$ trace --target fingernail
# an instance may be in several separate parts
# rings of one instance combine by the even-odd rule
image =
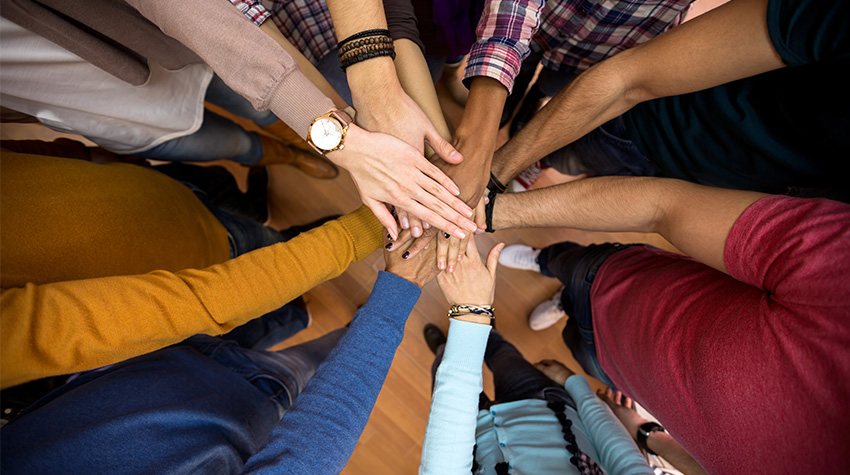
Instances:
[[[402,218],[400,222],[402,228],[404,229],[408,229],[409,227],[409,220],[406,218]]]
[[[423,224],[423,228],[426,229],[430,229],[431,225],[429,223],[425,222]]]
[[[395,216],[396,215],[396,211],[395,209],[391,209],[390,211],[391,215]]]
[[[451,273],[453,273],[454,267],[455,266],[449,266],[448,268],[448,272]]]
[[[445,239],[449,239],[450,237],[450,235],[448,233],[444,232],[443,235]]]
[[[410,255],[409,251],[405,251],[402,256],[403,259],[408,259]]]
[[[441,261],[438,263],[438,267],[440,270],[444,270],[446,267],[446,266],[445,262]]]
[[[459,255],[457,258],[458,262],[461,262],[463,258],[463,255]]]
[[[417,238],[421,236],[421,232],[420,228],[416,227],[413,227],[411,231],[412,235]]]
[[[464,204],[463,211],[466,216],[467,217],[471,217],[473,214],[473,210],[469,207],[465,205]]]
[[[473,233],[477,235],[484,234],[486,231],[479,228]]]
[[[489,204],[490,199],[489,197],[485,197],[484,200],[485,205],[488,204]]]
[[[452,235],[458,238],[459,239],[464,239],[466,238],[466,234],[462,231],[460,229],[453,231]]]
[[[391,234],[388,233],[387,235],[387,239],[391,240],[393,239],[391,235]]]
[[[455,185],[453,185],[450,190],[454,196],[456,196],[460,194],[460,189]]]
[[[393,243],[388,243],[387,245],[386,243],[385,249],[389,251],[390,250],[393,248]]]
[[[462,226],[468,231],[473,233],[478,229],[477,225],[474,222],[468,221]]]

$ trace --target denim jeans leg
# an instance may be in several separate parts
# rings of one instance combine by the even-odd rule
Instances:
[[[559,388],[560,386],[538,370],[522,356],[515,346],[503,339],[499,333],[494,330],[490,332],[484,359],[493,374],[495,394],[494,399],[496,403],[504,403],[527,399],[540,399],[545,389],[550,388]]]
[[[660,176],[660,171],[637,147],[632,141],[622,116],[609,121],[580,138],[571,144],[550,154],[543,159],[544,164],[564,173],[574,175],[586,173],[591,176],[610,176],[615,175],[638,176]]]
[[[626,245],[607,243],[599,245],[582,246],[571,242],[564,242],[542,249],[538,259],[543,274],[556,277],[565,285],[560,301],[569,318],[563,332],[563,340],[586,372],[600,381],[613,387],[610,379],[600,367],[596,353],[590,293],[597,271],[609,256],[630,246]]]
[[[269,125],[279,120],[271,111],[257,111],[249,101],[234,91],[222,81],[220,77],[214,75],[207,89],[205,100],[235,115],[251,120],[256,124],[261,127]]]
[[[251,251],[278,243],[287,241],[295,236],[288,235],[248,218],[234,214],[208,204],[205,199],[201,197],[203,202],[227,230],[231,248],[231,259]]]
[[[262,159],[263,149],[259,136],[253,132],[249,132],[234,122],[205,109],[202,125],[199,130],[193,134],[170,140],[148,150],[134,154],[141,157],[158,160],[184,162],[201,162],[225,159],[231,160],[244,165],[254,165]]]
[[[285,340],[306,328],[309,321],[309,315],[295,304],[291,303],[244,324],[221,336],[222,339],[236,341],[241,347],[259,351],[263,351]]]

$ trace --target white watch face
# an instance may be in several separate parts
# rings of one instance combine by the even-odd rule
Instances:
[[[329,150],[333,149],[339,145],[342,139],[342,129],[339,123],[335,120],[328,118],[319,118],[311,125],[310,132],[310,137],[314,145],[323,150]]]

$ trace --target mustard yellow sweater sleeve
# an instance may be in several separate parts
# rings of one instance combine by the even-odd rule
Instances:
[[[203,269],[193,269],[176,272],[157,271],[142,275],[110,277],[34,285],[4,290],[0,296],[0,389],[40,378],[83,371],[114,363],[159,349],[199,333],[218,335],[280,307],[315,286],[344,272],[351,263],[365,258],[382,244],[383,227],[364,205],[356,211],[288,241],[254,251],[223,263]]]

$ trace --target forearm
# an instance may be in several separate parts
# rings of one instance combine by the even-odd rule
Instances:
[[[282,473],[337,474],[344,468],[368,419],[390,367],[396,350],[403,337],[405,323],[420,294],[419,287],[397,276],[381,272],[369,300],[355,315],[348,330],[275,429],[262,449],[247,462],[244,473]]]
[[[396,52],[395,66],[399,80],[403,89],[422,110],[441,135],[447,140],[451,140],[451,133],[442,111],[427,64],[420,48],[413,42],[407,39],[394,40]]]
[[[4,290],[0,299],[0,337],[2,341],[2,388],[39,378],[92,369],[162,348],[199,333],[221,334],[277,308],[317,285],[344,272],[350,263],[365,257],[381,245],[383,230],[369,210],[364,208],[286,242],[263,248],[206,269],[190,269],[174,273],[162,271],[141,275],[79,280]]]
[[[565,382],[565,387],[576,404],[578,414],[590,440],[600,458],[599,463],[607,473],[652,474],[652,470],[640,453],[625,428],[611,411],[591,390],[586,379],[580,375],[573,375]]]
[[[472,455],[475,442],[475,431],[478,408],[478,396],[482,388],[482,362],[490,329],[489,325],[451,320],[445,352],[436,375],[431,407],[423,446],[419,474],[439,474],[468,472],[472,465]]]
[[[647,439],[646,443],[648,448],[686,475],[701,475],[707,473],[692,456],[681,447],[667,432],[657,431],[651,433]]]
[[[345,101],[324,77],[306,57],[286,39],[277,27],[272,21],[266,21],[259,28],[279,44],[291,55],[298,65],[301,71],[326,97],[330,98],[338,109],[344,109],[349,106]]]
[[[659,233],[681,251],[710,266],[725,271],[723,256],[726,239],[734,223],[747,207],[766,195],[758,193],[709,187],[672,179],[645,177],[599,177],[576,181],[519,194],[505,194],[497,197],[493,209],[493,229],[525,227],[568,227],[591,231]]]
[[[502,183],[506,184],[521,172],[550,153],[573,142],[609,120],[622,114],[635,104],[634,99],[626,94],[627,86],[614,59],[618,59],[619,55],[597,64],[575,79],[535,114],[529,122],[510,140],[496,152],[491,168],[493,175]]]

